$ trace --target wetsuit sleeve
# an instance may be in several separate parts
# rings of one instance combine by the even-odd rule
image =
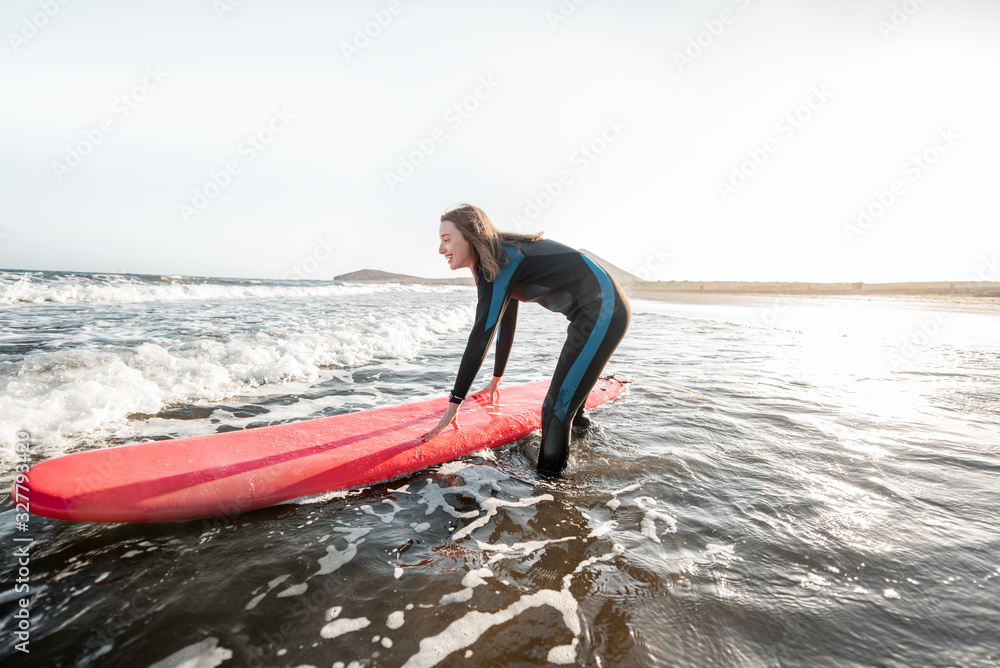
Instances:
[[[492,315],[494,322],[490,323],[491,315],[502,309],[503,304],[493,305],[494,300],[505,300],[504,290],[495,290],[493,282],[486,281],[480,274],[478,278],[478,301],[475,320],[459,369],[452,395],[460,399],[465,398],[481,366],[497,328],[496,316]]]
[[[519,302],[514,299],[510,299],[507,305],[500,323],[500,330],[497,339],[497,343],[494,370],[493,375],[496,377],[502,377],[504,373],[511,349],[517,322],[518,306]]]

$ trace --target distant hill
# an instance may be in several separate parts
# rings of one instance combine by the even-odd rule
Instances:
[[[421,284],[430,285],[475,285],[474,280],[470,277],[442,279],[434,279],[391,273],[379,270],[365,269],[333,277],[334,281],[381,283]],[[580,250],[611,274],[617,282],[623,286],[647,282],[622,269],[591,252],[582,249]]]
[[[380,283],[419,284],[430,285],[475,285],[472,277],[437,279],[425,278],[393,273],[377,270],[366,269],[333,277],[333,281]]]

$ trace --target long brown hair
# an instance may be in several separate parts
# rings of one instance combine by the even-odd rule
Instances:
[[[453,223],[469,244],[474,260],[473,272],[475,277],[475,269],[480,269],[486,280],[492,282],[498,274],[501,268],[509,262],[509,257],[503,249],[504,244],[539,241],[542,237],[542,233],[529,235],[509,232],[499,232],[484,211],[470,204],[462,204],[445,212],[441,217],[441,222],[449,221]]]

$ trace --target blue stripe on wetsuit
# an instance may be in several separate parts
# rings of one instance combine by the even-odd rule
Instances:
[[[560,421],[565,419],[572,398],[580,384],[583,374],[589,366],[605,336],[610,323],[615,305],[614,287],[608,275],[586,255],[580,255],[597,277],[601,289],[602,299],[601,308],[595,325],[586,343],[566,376],[561,386],[553,409],[556,416]]]
[[[504,303],[508,286],[515,270],[524,259],[525,255],[515,248],[510,246],[504,248],[510,259],[506,266],[501,269],[493,283],[493,292],[490,309],[485,326],[485,331],[489,331],[496,323],[500,315],[500,310]]]

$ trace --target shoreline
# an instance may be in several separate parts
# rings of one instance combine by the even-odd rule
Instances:
[[[712,281],[706,282],[685,281],[655,282],[644,282],[632,280],[620,281],[623,286],[638,292],[651,293],[757,294],[774,295],[831,296],[927,296],[932,295],[951,296],[1000,297],[1000,282],[988,281],[946,281],[890,283],[862,283],[754,282]]]
[[[704,305],[767,306],[779,301],[793,301],[805,304],[812,302],[818,304],[823,301],[891,303],[895,305],[914,308],[994,315],[1000,315],[1000,296],[992,294],[955,294],[900,292],[843,293],[825,292],[800,293],[790,292],[714,291],[652,290],[626,284],[623,288],[628,298]]]

